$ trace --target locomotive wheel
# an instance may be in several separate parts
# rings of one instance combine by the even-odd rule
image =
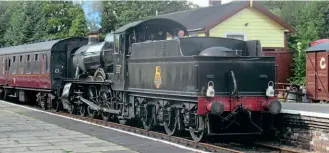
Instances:
[[[148,106],[146,112],[145,110],[146,116],[147,117],[142,118],[142,123],[143,127],[145,130],[149,130],[153,129],[154,125],[154,121],[155,117],[154,112],[155,107],[151,105],[152,106]]]
[[[41,94],[37,95],[37,103],[42,110],[47,110],[48,108],[47,100],[47,96],[44,94],[45,95],[41,95],[44,93],[39,93]]]
[[[169,120],[167,122],[163,122],[163,126],[164,126],[166,133],[170,136],[179,134],[178,133],[178,124],[180,121],[179,109],[178,111],[176,108],[172,108],[168,115]]]
[[[88,105],[87,110],[88,116],[92,118],[96,118],[97,117],[97,113],[99,113],[95,110],[94,110],[89,106]]]
[[[97,77],[96,75],[95,81],[105,82],[104,81],[105,79],[100,75],[98,75]]]
[[[108,88],[105,86],[101,87],[101,88],[99,92],[100,93],[99,96],[99,103],[103,104],[101,105],[108,107],[106,108],[110,108],[110,106],[112,103],[112,99],[111,92],[108,92]],[[113,115],[107,112],[101,112],[101,115],[102,119],[106,121],[110,121],[110,120],[113,116]]]
[[[81,105],[79,109],[80,116],[85,117],[87,116],[87,107],[85,105]]]
[[[201,141],[204,135],[204,132],[197,132],[195,129],[191,128],[190,128],[189,132],[190,130],[190,134],[193,140],[197,142]]]
[[[201,141],[204,135],[204,130],[205,130],[204,126],[201,130],[203,131],[198,131],[198,126],[199,128],[200,121],[203,122],[204,122],[204,118],[201,116],[196,116],[197,120],[196,128],[192,127],[189,128],[189,131],[191,136],[193,140],[197,142]]]
[[[88,76],[86,79],[86,81],[94,81],[94,80],[93,76]]]
[[[59,112],[62,108],[62,102],[59,100],[57,100],[56,103],[56,112]]]
[[[40,106],[42,110],[47,110],[47,102],[45,100],[41,100],[40,102]]]
[[[118,119],[119,123],[123,125],[127,125],[128,121],[129,120],[123,119]]]
[[[76,108],[75,104],[71,104],[69,107],[71,108],[67,110],[69,111],[68,112],[71,114],[76,114],[76,112],[77,108]]]

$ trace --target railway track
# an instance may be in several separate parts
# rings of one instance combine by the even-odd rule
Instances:
[[[98,119],[94,119],[87,117],[82,117],[79,115],[70,114],[61,112],[49,111],[52,113],[81,120],[100,125],[104,126],[118,129],[150,137],[167,141],[177,144],[183,145],[184,146],[193,148],[208,152],[224,153],[228,153],[261,152],[267,152],[290,153],[299,153],[298,151],[292,150],[285,148],[266,144],[258,143],[251,143],[247,145],[250,145],[257,146],[257,149],[247,149],[245,148],[247,144],[240,143],[233,145],[228,145],[231,147],[224,147],[222,146],[227,146],[227,144],[223,145],[224,144],[213,143],[215,144],[209,143],[195,142],[186,138],[177,137],[173,136],[168,136],[167,134],[159,132],[151,131],[149,131],[136,127],[124,125],[118,123],[105,121]],[[238,148],[236,149],[231,149],[233,148]]]
[[[271,145],[259,143],[254,142],[253,144],[257,146],[257,145],[265,148],[268,148],[279,151],[281,153],[301,153],[298,151],[294,150],[281,147]]]

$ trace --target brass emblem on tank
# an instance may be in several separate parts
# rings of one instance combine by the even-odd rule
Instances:
[[[161,82],[162,84],[161,75],[161,67],[160,66],[156,66],[155,68],[155,72],[154,83],[157,89],[160,88]]]

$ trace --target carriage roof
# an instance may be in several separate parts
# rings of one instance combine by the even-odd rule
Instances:
[[[55,45],[61,42],[74,39],[84,39],[86,38],[78,37],[74,37],[72,38],[59,39],[55,40],[47,41],[35,43],[25,44],[14,46],[12,46],[0,48],[0,55],[7,54],[27,53],[31,52],[46,51],[51,51]]]

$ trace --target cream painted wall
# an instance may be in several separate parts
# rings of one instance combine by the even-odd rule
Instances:
[[[236,14],[210,30],[209,32],[209,36],[216,37],[226,37],[226,33],[232,33],[245,34],[245,40],[260,40],[263,47],[284,47],[284,33],[286,29],[265,15],[257,10],[253,8],[247,8],[242,10]],[[249,25],[245,26],[246,22]]]

